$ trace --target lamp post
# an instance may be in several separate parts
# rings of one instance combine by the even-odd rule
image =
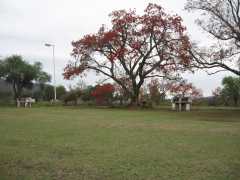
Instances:
[[[55,51],[54,53],[55,49],[55,45],[53,44],[45,43],[45,46],[50,47],[52,47],[52,53],[53,67],[53,72],[54,70],[53,74],[54,86],[54,101],[58,100],[57,99],[56,89],[56,85],[55,70],[55,53],[54,55]]]

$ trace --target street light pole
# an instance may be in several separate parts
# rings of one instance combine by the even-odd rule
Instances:
[[[53,79],[54,83],[53,81],[54,85],[54,101],[58,100],[57,99],[56,88],[56,81],[55,66],[55,45],[53,44],[46,43],[45,46],[50,47],[52,47],[52,53],[53,67],[53,72],[54,70],[53,75]]]

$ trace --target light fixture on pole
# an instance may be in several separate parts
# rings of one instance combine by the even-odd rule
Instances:
[[[56,89],[56,85],[55,70],[55,51],[54,53],[55,49],[55,45],[53,44],[45,43],[45,46],[50,47],[52,47],[52,52],[53,66],[53,72],[54,70],[53,74],[54,86],[54,99],[56,102],[57,98]]]

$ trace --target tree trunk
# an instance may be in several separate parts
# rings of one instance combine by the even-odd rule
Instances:
[[[139,89],[135,89],[131,97],[130,107],[131,106],[136,107],[140,106],[139,99]]]
[[[130,107],[131,106],[135,107],[134,106],[136,107],[139,106],[138,98],[137,98],[133,96],[134,97],[131,97]]]
[[[13,82],[13,86],[11,87],[13,87],[14,99],[15,101],[18,97],[17,88],[15,82]]]
[[[11,87],[13,87],[14,99],[15,100],[17,100],[17,98],[20,98],[22,93],[23,87],[21,86],[22,85],[15,82],[13,82],[13,86]]]
[[[144,82],[144,78],[140,78],[139,84],[138,82],[137,84],[135,80],[133,80],[132,84],[133,82],[132,86],[133,84],[133,91],[131,97],[131,101],[130,106],[133,106],[138,107],[142,104],[139,102],[139,97],[140,89],[142,85]]]

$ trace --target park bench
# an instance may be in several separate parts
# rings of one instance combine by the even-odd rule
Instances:
[[[190,97],[186,97],[176,96],[174,98],[173,96],[172,103],[172,110],[181,111],[190,111],[191,109],[192,103],[192,99]]]
[[[18,108],[21,107],[22,104],[25,108],[27,107],[31,108],[32,107],[32,103],[35,103],[35,99],[34,99],[30,97],[25,97],[27,98],[18,98],[17,101],[17,106]]]

